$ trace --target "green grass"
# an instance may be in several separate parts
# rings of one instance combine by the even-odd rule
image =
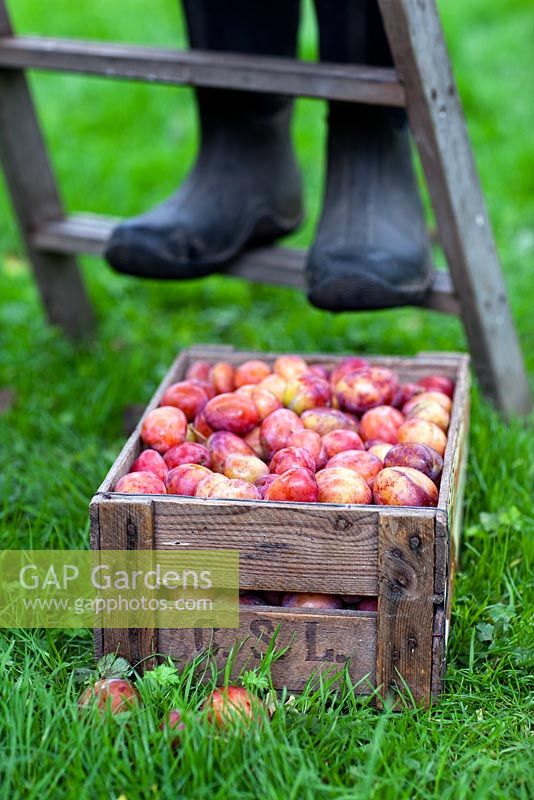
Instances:
[[[126,724],[77,720],[75,669],[92,664],[90,632],[5,631],[0,637],[0,797],[175,798],[524,798],[531,796],[534,761],[530,723],[533,707],[533,430],[531,420],[503,424],[474,391],[462,566],[456,586],[446,692],[440,704],[426,712],[408,706],[401,714],[379,713],[344,689],[336,694],[327,684],[280,709],[260,734],[217,736],[192,715],[182,746],[173,753],[157,729],[162,713],[171,701],[163,687],[142,687],[150,702]],[[252,286],[221,277],[169,286],[118,277],[96,259],[85,260],[84,271],[100,324],[94,340],[75,346],[45,324],[6,196],[0,192],[0,386],[15,388],[16,404],[0,417],[0,546],[10,548],[84,548],[88,543],[87,503],[123,442],[122,413],[125,405],[146,402],[177,349],[195,342],[229,342],[239,347],[410,354],[422,349],[466,349],[460,323],[432,313],[414,310],[335,316],[310,309],[301,295],[288,290]],[[534,336],[531,283],[534,265],[534,107],[533,7],[521,0],[451,0],[440,3],[529,374],[534,374]],[[139,211],[166,195],[185,174],[194,152],[195,133],[190,91],[60,76],[38,76],[32,82],[66,203],[70,209],[125,215]],[[172,45],[183,41],[183,28],[174,0],[129,0],[119,5],[100,0],[85,4],[20,0],[10,3],[19,31]],[[306,183],[309,218],[292,243],[306,246],[312,239],[322,184],[323,106],[305,101],[298,103],[295,134]],[[193,712],[202,696],[186,671],[171,691]],[[313,57],[313,24],[308,16],[302,40],[303,55]]]

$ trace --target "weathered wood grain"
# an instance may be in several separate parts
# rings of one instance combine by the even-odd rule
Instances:
[[[442,694],[446,667],[446,624],[445,609],[441,606],[436,608],[434,619],[433,635],[432,660],[431,695],[433,699]]]
[[[106,550],[154,551],[154,532],[153,503],[149,498],[127,501],[120,505],[116,504],[96,503],[98,512],[99,550],[102,552]],[[119,628],[115,629],[105,628],[98,631],[96,640],[103,653],[115,653],[126,658],[140,673],[154,664],[153,656],[157,648],[157,633],[154,626],[149,628]],[[142,566],[146,569],[146,561]]]
[[[471,383],[469,367],[470,363],[470,355],[458,355],[456,361],[455,389],[448,433],[447,445],[444,457],[444,463],[438,502],[438,508],[445,510],[449,509],[453,485],[453,480],[459,460],[459,444],[468,433],[470,402],[470,391]]]
[[[28,68],[90,74],[108,78],[146,81],[167,84],[180,84],[262,92],[272,92],[342,101],[397,106],[405,105],[404,92],[393,69],[360,65],[305,62],[271,56],[259,56],[211,51],[166,49],[126,44],[26,36],[0,40],[0,67],[23,69]]]
[[[446,502],[445,510],[438,507],[436,514],[435,528],[436,534],[435,557],[435,598],[444,598],[436,614],[441,613],[439,631],[443,640],[440,645],[437,640],[438,633],[434,636],[432,692],[436,693],[440,691],[438,687],[442,686],[446,667],[446,652],[450,625],[455,573],[458,566],[463,516],[463,506],[469,439],[469,397],[467,376],[466,390],[463,394],[464,403],[455,395],[455,404],[458,403],[452,413],[460,407],[464,410],[458,420],[455,448],[451,453],[446,453],[447,474],[445,478],[447,488],[445,492]]]
[[[90,530],[90,548],[96,551],[100,550],[100,534],[99,511],[99,497],[94,497],[91,502],[89,508]],[[104,653],[104,645],[102,632],[102,628],[95,628],[93,633],[94,653],[96,660],[100,659]]]
[[[109,236],[119,220],[90,214],[75,214],[63,220],[48,222],[37,229],[33,234],[32,241],[35,247],[43,251],[70,254],[83,253],[102,255]],[[286,286],[297,289],[304,289],[306,285],[304,270],[307,256],[306,251],[276,247],[254,248],[244,253],[225,270],[225,275],[242,278],[252,282]],[[459,314],[459,307],[449,273],[435,270],[432,286],[423,304],[426,308],[450,314]]]
[[[240,553],[240,588],[377,595],[377,535],[378,513],[376,508],[319,504],[244,502],[186,499],[172,503],[163,498],[154,500],[155,516],[155,546],[159,549],[238,549]]]
[[[403,693],[407,687],[416,702],[426,704],[430,699],[432,660],[434,609],[433,595],[434,577],[434,518],[414,517],[410,511],[402,517],[394,517],[385,513],[380,516],[378,536],[379,558],[378,632],[377,645],[377,685],[383,695],[399,692]]]
[[[463,491],[461,487],[465,479],[469,432],[470,388],[469,356],[459,356],[457,375],[447,442],[436,517],[435,560],[435,594],[443,594],[445,604],[447,600],[447,593],[449,582],[450,560],[456,558],[455,552],[451,550],[451,535],[453,530],[457,540],[455,549],[457,554],[459,547],[459,534],[461,527],[461,516],[463,505]]]
[[[175,630],[163,629],[159,631],[158,650],[183,664],[209,648],[214,651],[218,668],[223,669],[233,646],[237,651],[231,678],[236,678],[242,668],[250,669],[258,665],[262,654],[280,625],[276,641],[279,648],[291,645],[290,650],[273,664],[272,673],[275,688],[287,687],[288,691],[301,692],[312,675],[327,670],[338,672],[349,661],[348,672],[358,694],[370,694],[375,686],[376,638],[376,614],[367,612],[335,611],[320,613],[303,609],[294,613],[270,607],[256,609],[242,609],[240,613],[240,628],[235,630],[214,629]]]
[[[63,219],[64,212],[26,77],[21,70],[0,70],[0,155],[8,189],[42,302],[49,321],[60,326],[71,336],[79,336],[90,332],[94,323],[92,311],[75,258],[71,255],[46,252],[41,252],[32,242],[32,233],[43,224]],[[5,3],[0,0],[0,37],[13,34]]]
[[[420,154],[441,240],[457,293],[471,352],[482,388],[505,414],[527,414],[532,407],[532,400],[516,332],[507,301],[505,285],[471,148],[460,101],[444,39],[435,0],[378,0],[396,67],[405,88],[409,120]]]

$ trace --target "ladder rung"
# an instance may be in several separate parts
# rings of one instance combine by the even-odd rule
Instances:
[[[16,37],[0,37],[0,68],[21,69],[28,68],[89,74],[107,77],[165,83],[281,93],[293,96],[303,96],[393,106],[404,106],[405,94],[394,69],[354,65],[307,62],[281,58],[195,50],[183,51],[131,45],[42,37]]]
[[[76,214],[62,220],[45,224],[32,236],[32,244],[38,249],[43,251],[70,254],[84,253],[101,256],[111,230],[120,220],[91,214]],[[246,279],[252,282],[280,285],[301,289],[305,287],[304,269],[306,256],[305,251],[274,247],[254,249],[242,255],[225,273]],[[454,291],[449,273],[436,270],[431,291],[425,301],[425,307],[450,314],[459,314],[459,305]]]

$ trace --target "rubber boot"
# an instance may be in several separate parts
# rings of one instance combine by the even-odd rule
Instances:
[[[404,111],[390,108],[332,102],[329,107],[328,158],[326,184],[322,215],[307,264],[308,298],[317,307],[334,311],[375,309],[422,303],[431,282],[430,252],[422,206],[412,162],[407,121]],[[326,61],[391,66],[392,59],[376,0],[316,0],[320,37],[321,59]]]
[[[165,279],[195,278],[223,269],[243,250],[254,245],[271,242],[293,231],[301,220],[302,210],[300,177],[290,137],[292,101],[277,95],[201,88],[196,94],[200,127],[200,146],[196,162],[188,178],[172,196],[150,211],[120,224],[112,233],[105,254],[112,267],[120,272],[138,276]],[[299,0],[228,0],[184,0],[191,47],[202,49],[295,57],[299,9]]]

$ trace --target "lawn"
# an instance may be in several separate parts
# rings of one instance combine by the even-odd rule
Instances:
[[[104,725],[77,719],[78,671],[92,665],[91,631],[5,631],[0,634],[0,798],[9,798],[343,798],[531,798],[534,764],[531,722],[533,710],[534,433],[531,419],[504,424],[474,390],[461,571],[456,584],[446,694],[434,708],[379,713],[367,702],[324,686],[282,707],[261,733],[218,737],[192,717],[181,748],[173,753],[157,728],[171,694],[193,711],[201,695],[185,674],[170,688],[145,682],[143,691],[150,702],[128,721]],[[0,415],[0,543],[3,548],[86,548],[88,541],[87,504],[124,440],[123,409],[147,401],[177,349],[195,342],[231,343],[239,347],[308,351],[411,354],[421,350],[464,350],[466,345],[459,321],[418,310],[335,316],[309,308],[301,294],[222,278],[164,286],[116,276],[98,259],[85,259],[84,272],[98,316],[98,331],[91,341],[74,345],[45,323],[4,190],[0,191],[0,385],[16,392],[13,406]],[[441,8],[527,366],[534,375],[533,275],[534,271],[534,50],[534,7],[523,0],[441,0]],[[190,90],[41,74],[31,79],[67,207],[124,216],[140,211],[167,194],[186,173],[196,148],[194,118]],[[18,31],[169,45],[184,43],[183,25],[174,0],[91,0],[91,4],[21,0],[10,3]],[[294,131],[306,183],[308,219],[291,243],[303,247],[312,241],[322,184],[323,105],[309,101],[298,102]],[[314,58],[314,24],[308,8],[301,40],[303,58]]]

